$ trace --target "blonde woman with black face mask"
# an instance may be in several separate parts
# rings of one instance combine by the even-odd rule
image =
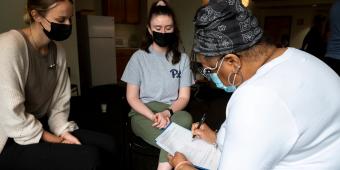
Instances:
[[[71,17],[73,16],[73,4],[72,0],[27,0],[27,13],[25,16],[25,21],[29,26],[20,30],[13,30],[0,34],[0,111],[0,169],[90,169],[96,169],[99,165],[99,160],[98,153],[103,150],[108,156],[112,156],[114,149],[114,143],[111,137],[91,131],[80,130],[75,122],[68,120],[70,104],[70,81],[67,73],[65,52],[61,45],[54,41],[62,41],[67,39],[71,35],[72,27]],[[48,120],[48,127],[43,126],[44,120]],[[100,146],[95,143],[102,143]]]

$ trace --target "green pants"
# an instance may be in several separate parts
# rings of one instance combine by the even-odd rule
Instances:
[[[129,114],[131,118],[131,127],[134,133],[148,143],[156,147],[161,149],[159,157],[159,162],[168,162],[167,157],[168,153],[159,147],[156,143],[155,139],[161,134],[162,130],[159,129],[152,126],[153,122],[142,115],[137,113],[133,110],[129,113]],[[192,122],[192,118],[190,114],[188,112],[184,111],[177,111],[179,112],[174,112],[173,116],[171,117],[171,121],[176,123],[188,129],[191,129]],[[151,102],[146,104],[147,107],[155,113],[163,111],[170,106],[167,104],[162,103],[158,102]]]

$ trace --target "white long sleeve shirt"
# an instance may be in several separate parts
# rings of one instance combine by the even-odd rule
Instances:
[[[221,170],[267,170],[271,169],[278,170],[340,170],[340,79],[338,75],[326,65],[322,62],[309,54],[293,48],[288,48],[288,50],[281,56],[262,66],[253,77],[242,84],[233,94],[226,108],[227,119],[222,125],[218,134],[218,143],[222,152],[219,168]]]
[[[25,101],[25,86],[28,75],[29,63],[27,44],[23,36],[17,30],[12,30],[2,34],[0,34],[0,153],[9,137],[14,139],[16,143],[24,145],[29,144],[38,143],[43,132],[41,123],[31,114],[26,112],[24,103]],[[78,128],[76,124],[68,121],[69,111],[70,87],[70,82],[66,67],[66,58],[64,49],[57,43],[57,58],[56,62],[57,76],[57,83],[48,111],[49,120],[48,121],[49,127],[52,133],[59,135],[66,131],[72,131]]]

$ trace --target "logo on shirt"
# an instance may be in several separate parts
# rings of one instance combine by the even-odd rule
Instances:
[[[181,71],[180,70],[172,69],[170,71],[171,75],[172,73],[172,78],[181,78]]]

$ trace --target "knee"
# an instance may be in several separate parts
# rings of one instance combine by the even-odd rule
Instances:
[[[115,155],[115,154],[119,152],[117,151],[121,148],[118,147],[120,143],[120,141],[116,138],[112,136],[104,134],[102,134],[101,138],[99,138],[101,142],[99,146],[98,147],[100,151],[101,153],[101,151],[106,153]]]
[[[192,122],[192,117],[190,113],[186,111],[179,111],[175,113],[172,117],[172,121],[173,121],[178,124],[186,128],[191,128]]]
[[[97,169],[101,163],[100,161],[100,157],[99,152],[97,148],[92,146],[83,146],[82,151],[80,153],[79,158],[81,158],[82,159],[79,165],[81,165],[85,168],[83,169]]]

